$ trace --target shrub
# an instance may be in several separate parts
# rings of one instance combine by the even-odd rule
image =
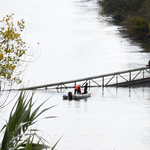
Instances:
[[[140,17],[135,17],[137,18],[133,18],[127,21],[127,25],[126,23],[128,29],[128,33],[132,35],[147,36],[148,36],[149,32],[149,28],[148,24],[145,20],[144,18]]]

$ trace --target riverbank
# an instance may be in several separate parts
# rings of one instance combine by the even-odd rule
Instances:
[[[149,43],[150,41],[150,21],[149,17],[150,7],[148,4],[150,3],[150,0],[140,0],[133,2],[135,1],[130,2],[117,0],[112,0],[108,1],[104,0],[103,1],[99,1],[99,3],[102,7],[102,13],[106,15],[111,16],[114,20],[118,22],[122,25],[122,29],[121,32],[126,33],[135,39],[141,41],[145,43]]]

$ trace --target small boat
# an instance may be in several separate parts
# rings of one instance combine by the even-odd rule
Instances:
[[[70,92],[68,92],[68,95],[63,95],[63,99],[66,100],[67,99],[72,100],[72,99],[76,100],[77,99],[81,99],[86,98],[91,96],[91,93],[83,94],[73,94]]]

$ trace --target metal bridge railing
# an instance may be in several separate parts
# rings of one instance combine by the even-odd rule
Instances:
[[[21,89],[28,90],[33,90],[37,89],[44,88],[46,89],[50,87],[50,88],[55,89],[70,88],[74,88],[77,84],[81,84],[79,85],[84,86],[85,83],[89,83],[88,86],[89,87],[100,87],[115,86],[119,85],[121,83],[127,83],[135,81],[142,80],[149,78],[150,78],[150,69],[147,67],[143,67],[145,68],[141,68],[129,70],[124,71],[116,72],[113,73],[96,76],[89,77],[73,80],[61,82],[49,84],[36,86],[23,88],[16,90],[23,90]]]

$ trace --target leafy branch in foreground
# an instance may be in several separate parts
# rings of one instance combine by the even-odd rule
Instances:
[[[13,81],[19,83],[17,84],[21,83],[21,80],[16,76],[12,77],[12,75],[15,69],[19,63],[21,59],[22,56],[25,55],[26,52],[28,48],[27,47],[27,43],[22,40],[21,35],[25,27],[25,23],[23,19],[21,21],[17,21],[17,22],[16,26],[13,20],[13,14],[10,15],[6,15],[2,20],[0,20],[1,25],[0,30],[0,74],[1,78]]]
[[[38,150],[46,149],[50,148],[49,146],[45,144],[47,141],[37,134],[38,130],[36,129],[32,129],[32,131],[29,127],[37,122],[37,118],[46,111],[55,106],[53,106],[46,108],[40,111],[40,109],[47,100],[45,101],[35,109],[36,110],[31,111],[34,105],[33,100],[33,98],[34,92],[28,100],[28,97],[25,91],[22,91],[19,96],[17,101],[12,109],[10,113],[9,119],[5,126],[2,128],[1,132],[5,129],[4,135],[1,143],[0,150],[33,150],[31,149]],[[55,118],[55,116],[49,116],[51,117],[46,117],[49,118]],[[52,148],[50,149],[54,149],[54,147],[58,144],[56,143]],[[37,142],[33,142],[36,141],[33,139],[36,139]]]
[[[25,21],[22,19],[18,21],[14,21],[14,13],[7,15],[0,20],[0,74],[2,85],[4,86],[6,83],[8,87],[12,86],[15,83],[19,84],[22,82],[21,75],[24,71],[26,68],[28,63],[32,61],[33,62],[38,56],[37,50],[35,51],[32,50],[27,42],[24,41],[23,36],[24,31],[25,27]],[[36,54],[36,58],[35,57],[33,61],[34,54],[35,56]],[[36,44],[39,45],[39,42]]]

